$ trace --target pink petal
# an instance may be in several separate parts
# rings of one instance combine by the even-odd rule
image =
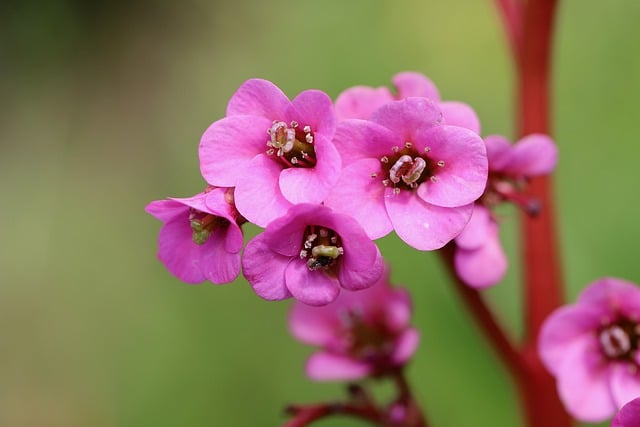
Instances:
[[[467,104],[456,101],[446,101],[438,104],[443,114],[444,118],[446,124],[463,127],[469,129],[479,135],[481,131],[480,121],[475,111]]]
[[[194,196],[186,198],[170,198],[170,200],[180,203],[183,207],[186,206],[197,210],[203,212],[215,214],[215,212],[212,212],[208,207],[205,201],[207,194],[205,193],[200,193]]]
[[[371,120],[393,131],[402,142],[407,141],[414,142],[417,130],[428,128],[439,125],[443,122],[442,114],[439,108],[431,100],[424,98],[408,98],[402,101],[396,101],[388,103],[377,110],[372,117]]]
[[[285,274],[286,286],[294,297],[298,300],[306,304],[314,306],[320,306],[328,304],[336,299],[340,291],[339,283],[336,279],[328,276],[322,270],[310,271],[304,260],[297,259],[293,259],[286,268]]]
[[[279,187],[279,177],[282,167],[273,159],[267,155],[259,154],[249,164],[247,170],[251,171],[240,180],[235,190],[235,199],[236,207],[241,214],[251,222],[261,227],[265,227],[272,220],[285,214],[291,205],[283,196]]]
[[[145,207],[145,211],[159,220],[163,222],[167,222],[174,218],[178,216],[184,216],[186,211],[185,205],[181,203],[174,200],[158,200],[150,203]]]
[[[636,427],[640,425],[640,398],[636,398],[625,405],[612,421],[611,427]]]
[[[315,223],[315,214],[319,212],[324,215],[329,209],[321,205],[303,204],[292,206],[287,212],[287,214],[273,220],[267,227],[265,231],[265,241],[273,251],[286,256],[294,257],[298,257],[302,248],[304,233],[307,226]]]
[[[229,283],[236,279],[240,271],[240,256],[239,251],[242,245],[242,234],[240,234],[240,247],[233,253],[228,253],[227,248],[229,239],[234,239],[238,236],[229,236],[235,233],[230,226],[223,229],[215,230],[203,245],[200,252],[201,256],[200,267],[208,280],[215,284],[222,284]],[[238,242],[235,240],[231,246],[236,247]]]
[[[413,355],[418,348],[419,340],[419,332],[414,328],[409,328],[400,335],[395,344],[393,353],[391,357],[393,362],[399,365],[405,364]]]
[[[384,201],[385,188],[382,184],[381,178],[371,179],[371,173],[380,173],[380,164],[378,160],[372,159],[361,159],[348,165],[343,169],[342,174],[325,201],[325,205],[335,210],[349,215],[356,219],[371,239],[376,239],[389,234],[392,230],[392,226],[388,217]]]
[[[310,357],[306,366],[306,373],[312,379],[322,381],[341,380],[346,381],[357,380],[366,377],[371,371],[370,365],[347,357],[326,352],[317,352]]]
[[[633,319],[637,320],[640,316],[640,288],[633,283],[622,279],[608,277],[597,280],[590,285],[578,296],[578,304],[593,306],[601,311],[601,317],[607,316],[611,317],[617,312],[624,314]]]
[[[637,369],[636,365],[632,363],[619,362],[617,363],[613,363],[610,369],[610,388],[613,399],[618,408],[622,408],[624,405],[637,397],[640,397],[640,374]]]
[[[357,270],[349,268],[347,262],[349,260],[351,264],[355,264],[359,261],[352,258],[358,258],[352,254],[350,258],[347,255],[346,248],[345,250],[344,261],[341,266],[338,273],[338,278],[341,286],[352,291],[356,291],[368,288],[375,284],[376,282],[382,275],[384,268],[383,258],[379,252],[375,262],[366,268]]]
[[[388,214],[396,232],[401,239],[411,246],[419,250],[430,250],[439,249],[458,235],[469,220],[473,210],[473,204],[454,208],[444,208],[426,203],[410,191],[402,191],[396,195],[391,188],[386,190],[385,201]]]
[[[204,248],[194,242],[193,243],[191,226],[188,220],[188,211],[184,211],[184,218],[178,218],[164,224],[160,231],[158,240],[159,246],[158,258],[172,274],[184,282],[194,284],[203,282],[206,278],[203,273],[203,269],[200,251]],[[209,241],[204,245],[212,245]]]
[[[549,174],[554,170],[557,162],[558,150],[554,142],[549,136],[541,134],[533,134],[525,137],[518,141],[513,147],[510,161],[504,166],[503,171],[517,176],[525,176],[530,177]]]
[[[285,94],[275,85],[269,81],[260,79],[250,79],[241,85],[229,101],[227,108],[227,116],[238,115],[252,115],[265,117],[270,120],[283,120],[285,110],[290,104],[289,100]]]
[[[336,98],[335,105],[335,109],[337,120],[354,119],[366,119],[370,118],[374,111],[383,105],[393,100],[393,97],[390,92],[386,87],[375,88],[363,86],[355,86],[344,91]]]
[[[347,166],[356,161],[363,158],[373,158],[379,162],[382,157],[391,153],[394,146],[401,146],[405,141],[392,131],[383,126],[377,124],[373,122],[361,120],[348,120],[338,124],[334,139],[334,143],[339,150],[342,158],[343,164]]]
[[[508,139],[499,135],[491,135],[484,138],[484,140],[486,145],[489,168],[492,171],[502,171],[508,164],[511,159],[511,154],[512,146]]]
[[[227,117],[215,122],[206,130],[201,139],[199,147],[200,168],[203,176],[207,182],[213,185],[224,187],[234,187],[246,177],[252,170],[247,168],[251,160],[259,153],[266,153],[268,136],[266,132],[272,125],[272,121],[263,117],[241,115]]]
[[[398,288],[387,289],[390,293],[385,300],[381,302],[385,309],[385,320],[391,330],[398,331],[408,326],[410,321],[412,308],[410,295],[406,290]],[[380,287],[380,285],[375,285],[374,289]]]
[[[285,270],[291,258],[274,253],[264,242],[264,234],[260,234],[248,242],[242,257],[242,262],[243,274],[254,290],[261,298],[268,300],[282,300],[292,297],[285,284]]]
[[[490,232],[491,225],[494,221],[491,217],[491,213],[489,209],[476,203],[471,218],[463,230],[455,239],[457,246],[464,249],[476,249],[482,245]]]
[[[456,271],[460,278],[468,285],[475,288],[485,288],[497,284],[504,276],[507,270],[507,258],[504,252],[499,239],[497,226],[494,222],[490,228],[491,230],[483,244],[475,249],[466,249],[459,247],[456,251],[454,259],[454,263]]]
[[[429,147],[431,150],[428,155],[433,162],[444,161],[443,167],[433,165],[434,174],[437,179],[436,183],[428,180],[421,184],[418,189],[418,193],[422,199],[432,204],[444,207],[453,207],[465,205],[471,203],[480,197],[484,191],[488,175],[488,167],[485,144],[477,134],[465,128],[454,126],[438,126],[419,133],[416,140],[416,147]]]
[[[339,178],[342,165],[340,155],[334,144],[321,137],[316,140],[315,148],[317,157],[317,165],[313,168],[288,168],[281,171],[279,179],[279,187],[284,197],[290,202],[294,204],[303,203],[321,203],[326,197]]]
[[[550,315],[543,324],[538,340],[538,352],[547,369],[553,374],[557,375],[567,355],[567,350],[576,345],[581,346],[585,340],[597,343],[595,333],[600,326],[600,311],[588,306],[580,305],[571,305],[559,308]]]
[[[242,248],[244,241],[243,234],[241,229],[235,222],[231,222],[226,228],[225,245],[225,251],[231,253],[239,253]]]
[[[335,132],[336,122],[332,101],[327,94],[319,90],[307,90],[302,92],[292,101],[292,105],[287,112],[288,117],[298,122],[302,126],[310,126],[315,137],[324,136],[330,139]]]
[[[403,99],[409,97],[424,97],[436,102],[440,100],[439,93],[434,83],[427,77],[420,73],[407,71],[399,73],[393,76],[392,81],[398,92],[398,99]]]
[[[612,416],[617,409],[612,399],[609,389],[609,372],[606,364],[599,358],[596,341],[584,339],[568,349],[563,363],[558,373],[558,388],[561,399],[569,413],[578,420],[586,422],[600,422]]]
[[[309,344],[323,346],[328,344],[333,341],[340,332],[342,327],[334,307],[335,303],[320,307],[315,307],[296,301],[292,306],[289,317],[289,328],[292,334],[299,340]]]

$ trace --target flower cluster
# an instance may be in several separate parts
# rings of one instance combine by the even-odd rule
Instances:
[[[341,289],[362,290],[376,283],[383,271],[382,256],[373,241],[393,231],[410,246],[419,250],[436,250],[457,239],[456,267],[466,282],[479,287],[487,281],[485,271],[500,271],[504,262],[498,255],[497,227],[487,210],[522,180],[543,169],[538,150],[541,136],[535,136],[514,146],[493,144],[494,138],[481,139],[479,119],[470,106],[456,101],[442,102],[434,84],[422,74],[407,72],[393,76],[398,95],[385,88],[354,87],[340,94],[334,104],[328,95],[318,90],[304,90],[291,101],[275,84],[254,78],[242,84],[229,101],[225,117],[208,126],[199,144],[200,170],[208,185],[206,191],[191,198],[153,201],[146,210],[164,223],[159,240],[159,258],[175,276],[188,283],[227,283],[239,276],[240,268],[258,295],[271,301],[293,297],[309,305],[325,305],[336,299]],[[266,230],[248,242],[244,253],[241,227],[247,221]]]

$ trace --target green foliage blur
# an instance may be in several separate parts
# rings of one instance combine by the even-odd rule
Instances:
[[[292,96],[307,88],[320,88],[333,97],[351,85],[386,85],[396,71],[417,70],[433,78],[444,99],[468,101],[481,117],[484,135],[499,133],[513,137],[513,69],[495,8],[490,0],[420,1],[346,0],[298,1],[121,1],[4,1],[0,6],[0,195],[0,427],[174,427],[279,426],[284,420],[282,408],[287,405],[342,397],[342,384],[313,383],[303,375],[304,360],[313,350],[293,340],[285,327],[289,302],[269,303],[258,299],[243,278],[230,285],[186,285],[173,278],[155,258],[159,222],[142,211],[147,202],[169,196],[189,196],[203,189],[197,159],[198,138],[210,123],[224,116],[227,99],[249,77],[266,77]],[[637,243],[639,239],[638,101],[640,96],[640,1],[565,0],[560,6],[556,49],[554,122],[561,153],[555,193],[568,299],[589,282],[607,274],[640,282]],[[512,383],[461,307],[436,254],[413,252],[392,235],[379,243],[391,266],[394,281],[411,289],[415,303],[415,321],[422,332],[421,346],[409,370],[409,378],[435,427],[521,426]],[[504,236],[514,263],[506,280],[487,295],[514,336],[521,330],[517,250],[517,212],[506,209]],[[336,418],[316,424],[320,426],[358,426],[363,424]]]

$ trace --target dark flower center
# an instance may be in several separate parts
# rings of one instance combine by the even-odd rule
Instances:
[[[624,360],[634,362],[634,355],[638,347],[640,339],[640,325],[624,318],[615,323],[606,326],[599,330],[598,337],[601,350],[606,357],[613,360]]]
[[[437,181],[436,173],[437,169],[446,166],[443,160],[436,161],[427,156],[430,150],[427,146],[422,154],[416,150],[411,142],[405,142],[404,147],[401,148],[397,146],[392,147],[392,154],[384,156],[380,158],[383,178],[382,182],[384,186],[391,186],[397,195],[402,189],[413,190],[428,179],[433,182]],[[372,173],[371,177],[376,178],[378,173]]]
[[[266,152],[270,156],[274,156],[283,164],[288,167],[296,167],[311,168],[315,166],[317,162],[314,144],[314,136],[310,126],[305,126],[301,128],[297,122],[293,121],[288,124],[284,122],[275,120],[267,132],[270,137],[266,144],[269,147]]]
[[[189,221],[192,231],[192,236],[193,242],[200,245],[204,244],[217,228],[226,227],[230,222],[225,218],[199,211],[195,209],[191,208],[189,214]]]
[[[300,256],[301,259],[306,259],[309,270],[314,271],[319,269],[328,270],[335,266],[339,257],[344,254],[344,250],[341,246],[341,240],[339,235],[334,231],[325,227],[312,225],[307,227],[304,234]]]

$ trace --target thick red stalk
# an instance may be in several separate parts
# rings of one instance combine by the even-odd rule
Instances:
[[[527,424],[532,427],[546,426],[553,427],[564,427],[573,425],[571,419],[566,412],[558,397],[554,380],[543,366],[536,350],[536,342],[542,323],[551,312],[563,303],[562,284],[555,227],[552,182],[549,177],[532,179],[528,189],[529,196],[538,199],[543,206],[538,216],[522,215],[522,241],[525,315],[525,336],[523,354],[525,365],[525,376],[518,379],[519,386],[524,401]],[[524,6],[521,38],[516,59],[518,79],[518,132],[521,137],[533,132],[551,134],[550,115],[550,72],[554,19],[557,4],[556,0],[528,0]]]

